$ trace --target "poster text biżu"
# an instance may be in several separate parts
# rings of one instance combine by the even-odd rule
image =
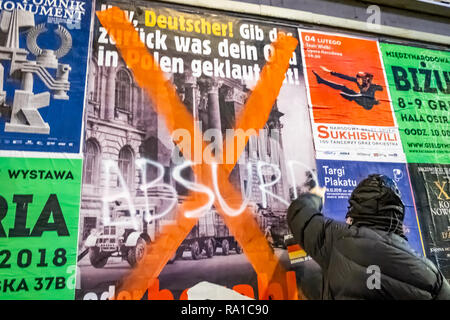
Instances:
[[[380,47],[382,51],[392,102],[397,120],[404,149],[408,162],[413,163],[431,163],[450,164],[450,158],[450,52],[439,51],[415,47],[381,43]]]

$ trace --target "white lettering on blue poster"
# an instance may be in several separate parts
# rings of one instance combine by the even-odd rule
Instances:
[[[86,81],[91,15],[91,1],[81,0],[76,1],[47,0],[43,1],[0,1],[0,150],[79,153],[83,121],[83,112],[85,99]]]

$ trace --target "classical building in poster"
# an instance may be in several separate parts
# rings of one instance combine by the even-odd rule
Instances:
[[[115,162],[126,184],[132,198],[143,195],[139,188],[143,181],[142,172],[136,165],[135,160],[144,158],[156,161],[165,168],[164,183],[170,184],[177,190],[179,203],[187,194],[188,190],[176,182],[171,175],[172,170],[176,164],[172,160],[174,145],[162,119],[154,112],[151,102],[144,91],[136,83],[133,76],[120,59],[117,67],[99,67],[95,56],[90,60],[84,150],[84,166],[80,226],[80,246],[92,230],[102,226],[102,201],[107,181],[105,166],[105,161],[110,160]],[[283,115],[275,105],[265,127],[258,136],[252,136],[247,145],[241,163],[236,166],[229,179],[241,190],[244,197],[248,186],[252,187],[251,200],[262,229],[286,214],[286,206],[273,197],[267,196],[267,206],[263,208],[260,185],[269,183],[278,177],[270,170],[263,170],[263,183],[256,170],[256,163],[260,161],[277,166],[281,173],[279,181],[266,189],[284,199],[289,199],[281,132]],[[246,86],[239,81],[227,79],[195,78],[188,74],[171,76],[171,80],[175,86],[182,101],[202,124],[202,131],[212,128],[220,129],[225,136],[225,130],[233,128],[236,116],[244,105],[249,92]],[[161,188],[153,188],[147,192],[150,197],[171,197],[169,192]],[[111,190],[121,187],[116,173],[112,172],[109,181]],[[150,181],[158,175],[155,167],[148,167],[146,181]],[[247,161],[252,161],[254,165],[250,175],[247,171]],[[192,173],[188,173],[186,179],[193,179]]]

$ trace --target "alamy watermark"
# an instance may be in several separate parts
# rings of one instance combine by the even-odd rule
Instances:
[[[373,30],[380,29],[381,25],[381,9],[379,6],[375,5],[371,5],[367,7],[366,12],[369,15],[366,21],[366,25],[368,29]]]
[[[370,291],[375,289],[380,290],[381,288],[381,274],[380,267],[376,265],[371,265],[367,267],[366,272],[369,275],[366,282],[367,287]]]

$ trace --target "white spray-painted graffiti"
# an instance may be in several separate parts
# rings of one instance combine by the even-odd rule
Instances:
[[[250,163],[247,164],[248,180],[251,183],[247,186],[246,195],[241,205],[237,210],[230,207],[223,198],[219,189],[219,183],[217,173],[217,163],[214,163],[211,165],[214,191],[217,197],[218,202],[226,214],[230,216],[236,216],[242,213],[250,202],[251,195],[252,191],[251,176],[252,168],[252,164]]]
[[[213,186],[213,190],[202,184],[188,180],[182,177],[182,171],[197,164],[190,161],[185,161],[173,168],[171,173],[174,180],[190,191],[193,192],[203,193],[207,195],[208,201],[202,206],[194,210],[183,212],[187,218],[198,218],[202,216],[211,209],[216,199],[222,208],[223,212],[230,216],[236,216],[242,213],[249,204],[252,193],[252,181],[251,177],[255,169],[260,182],[257,186],[261,193],[263,209],[268,206],[268,197],[272,197],[276,199],[287,206],[289,206],[290,201],[281,197],[270,190],[281,178],[281,171],[278,165],[259,160],[255,162],[248,162],[247,167],[248,179],[249,183],[246,187],[245,194],[242,202],[239,208],[231,208],[227,203],[220,191],[217,171],[219,166],[215,161],[210,164]],[[127,184],[115,161],[105,160],[103,164],[106,175],[106,186],[103,197],[103,224],[108,225],[133,224],[137,229],[138,219],[136,215],[136,207]],[[138,187],[144,193],[145,213],[144,220],[148,223],[155,220],[164,218],[176,205],[178,201],[178,194],[176,190],[172,185],[162,182],[165,168],[160,163],[147,159],[142,158],[135,161],[137,167],[143,177],[147,176],[146,175],[147,166],[153,166],[157,168],[158,174],[156,178],[150,181],[145,181]],[[158,187],[164,188],[170,191],[171,196],[164,198],[170,202],[166,208],[156,214],[150,215],[150,204],[151,200],[146,191]],[[293,195],[295,199],[298,195],[297,186],[295,175],[295,166],[299,166],[306,170],[311,175],[315,185],[319,185],[315,171],[299,161],[289,160],[287,163],[288,170],[293,186]],[[129,209],[130,215],[129,220],[125,221],[112,221],[110,211],[110,203],[119,200],[124,200]],[[116,173],[118,180],[118,188],[111,188],[112,173]],[[266,170],[270,170],[275,178],[268,182],[265,179]]]
[[[151,188],[160,187],[168,189],[172,194],[176,195],[177,193],[175,188],[169,184],[161,183],[163,179],[165,169],[162,165],[157,162],[147,159],[137,159],[136,164],[142,172],[142,176],[146,178],[147,165],[152,165],[157,168],[159,173],[156,179],[153,180],[138,187],[142,190],[145,194],[147,190]],[[149,222],[152,220],[160,219],[170,212],[176,205],[177,201],[176,197],[170,198],[166,198],[164,199],[171,201],[168,207],[162,211],[152,216],[148,213],[150,213],[149,197],[144,197],[145,201],[145,211],[146,215],[144,217],[145,221]]]

